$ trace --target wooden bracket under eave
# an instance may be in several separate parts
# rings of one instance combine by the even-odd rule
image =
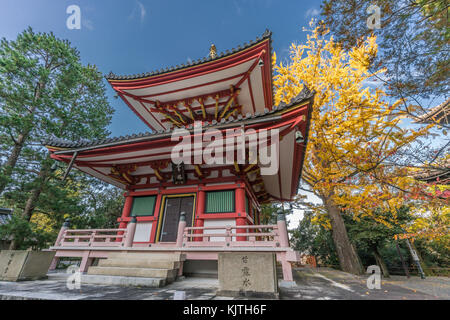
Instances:
[[[65,180],[69,174],[73,165],[78,154],[77,150],[73,155],[71,160],[62,179],[62,181],[66,181]]]

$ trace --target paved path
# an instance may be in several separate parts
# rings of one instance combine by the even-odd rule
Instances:
[[[80,289],[69,290],[66,285],[66,274],[59,275],[50,275],[49,279],[36,281],[10,282],[0,281],[0,300],[13,299],[80,300],[171,300],[177,290],[186,292],[186,299],[193,300],[227,299],[227,297],[216,297],[215,293],[218,287],[218,279],[188,278],[181,281],[177,281],[162,288],[135,287],[115,286],[108,286],[89,284],[82,284]]]
[[[404,276],[392,276],[391,278],[386,280],[385,283],[390,284],[401,286],[408,289],[413,290],[419,291],[443,299],[450,300],[450,278],[446,277],[428,277],[423,280],[419,277],[412,277],[408,279]]]
[[[375,289],[371,290],[367,289],[366,282],[367,276],[357,276],[326,268],[299,268],[294,270],[294,276],[297,286],[292,288],[280,288],[280,299],[323,300],[339,300],[343,299],[360,300],[393,300],[412,300],[419,299],[423,300],[450,299],[450,279],[443,277],[428,278],[425,280],[415,277],[408,279],[404,277],[394,277],[382,281],[380,290]],[[89,284],[83,284],[80,290],[69,290],[66,286],[66,274],[51,274],[48,280],[16,282],[0,282],[0,299],[38,299],[61,300],[109,300],[114,299],[127,300],[169,300],[173,299],[175,291],[185,291],[187,300],[230,300],[234,298],[217,296],[218,279],[192,278],[186,278],[162,288],[104,286]]]
[[[282,299],[323,300],[339,300],[343,299],[360,300],[414,300],[418,299],[423,300],[449,299],[450,289],[450,278],[438,277],[423,280],[417,277],[407,280],[406,277],[395,277],[381,280],[381,289],[368,289],[366,284],[367,276],[358,276],[327,268],[297,268],[294,272],[294,277],[297,284],[296,288],[282,290]],[[440,289],[432,291],[435,286]]]

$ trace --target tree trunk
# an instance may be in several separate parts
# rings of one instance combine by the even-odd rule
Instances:
[[[14,147],[3,169],[3,176],[0,180],[0,195],[4,190],[9,182],[9,178],[10,178],[15,167],[21,152],[35,124],[33,121],[33,126],[28,127],[23,130],[14,141]],[[30,114],[34,117],[34,113],[37,107],[37,101],[40,99],[42,90],[45,88],[45,84],[41,80],[36,87],[34,96],[33,101],[33,105],[30,110]]]
[[[22,214],[22,218],[26,220],[26,221],[30,221],[33,212],[35,208],[40,195],[44,187],[45,183],[49,176],[49,165],[45,159],[40,171],[35,181],[36,185],[31,191],[25,205],[25,208]],[[13,239],[9,247],[9,250],[17,250],[17,243],[16,239]],[[22,240],[24,239],[19,239]]]
[[[17,245],[15,239],[12,239],[11,244],[10,242],[9,250],[15,250],[17,249]]]
[[[35,208],[40,195],[42,191],[46,181],[49,175],[49,167],[45,159],[40,171],[36,180],[36,185],[31,191],[26,203],[25,208],[22,214],[22,219],[23,217],[26,221],[30,221],[33,211]]]
[[[13,170],[15,167],[25,142],[28,137],[30,133],[30,129],[25,132],[21,133],[16,141],[12,151],[6,162],[4,166],[3,173],[3,177],[0,181],[0,194],[2,193],[8,184],[8,181],[12,174]]]
[[[332,235],[335,246],[336,251],[338,256],[341,268],[343,271],[358,275],[363,273],[363,268],[360,260],[357,254],[355,249],[351,243],[348,237],[347,231],[345,226],[344,221],[338,208],[330,196],[323,198],[324,203],[331,222],[332,228]]]
[[[378,247],[375,247],[373,251],[377,265],[380,267],[382,273],[385,278],[389,278],[390,276],[388,269],[382,257],[379,252]]]
[[[403,256],[400,249],[397,238],[395,241],[397,253],[401,260],[402,266],[404,270],[405,274],[408,277],[406,278],[410,278],[409,269],[408,271],[408,266],[407,266]]]

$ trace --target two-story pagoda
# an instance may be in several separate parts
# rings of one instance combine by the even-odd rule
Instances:
[[[274,106],[271,55],[271,33],[267,30],[260,39],[218,55],[213,44],[208,58],[149,73],[129,76],[118,76],[110,73],[106,78],[117,94],[150,129],[151,133],[88,142],[48,141],[47,145],[52,157],[125,191],[125,203],[117,230],[71,230],[63,228],[53,249],[57,251],[56,257],[75,256],[83,258],[82,268],[85,272],[94,258],[105,258],[113,251],[133,251],[140,252],[153,250],[183,252],[188,260],[216,260],[218,252],[238,250],[276,252],[278,260],[282,262],[285,280],[293,280],[289,263],[298,260],[298,254],[290,250],[284,221],[272,226],[260,225],[261,204],[273,201],[290,201],[297,193],[306,147],[309,120],[313,96],[308,90],[304,90],[287,105]],[[245,153],[238,151],[239,139],[232,140],[233,151],[227,154],[235,157],[232,162],[216,163],[194,160],[197,150],[204,151],[212,141],[205,132],[221,133],[224,137],[231,132],[252,132],[258,134],[277,130],[279,139],[269,135],[268,142],[257,151],[266,151],[276,163],[276,171],[267,173],[267,164],[252,152],[251,139],[244,139]],[[191,160],[175,163],[172,155],[174,147],[180,144],[181,139],[174,139],[175,129],[182,129],[194,141],[201,141],[193,147]],[[227,144],[223,152],[231,150]]]

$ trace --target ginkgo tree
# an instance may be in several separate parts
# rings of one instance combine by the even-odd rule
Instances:
[[[359,45],[348,50],[343,49],[328,33],[322,25],[316,26],[311,21],[305,44],[291,44],[289,63],[277,63],[275,54],[273,58],[274,69],[277,73],[274,80],[276,103],[283,102],[287,103],[305,87],[315,92],[307,150],[307,157],[302,174],[302,180],[308,186],[306,190],[312,192],[321,199],[323,204],[311,206],[317,217],[330,224],[334,242],[342,270],[356,274],[362,273],[362,267],[356,252],[350,241],[341,214],[350,213],[356,219],[363,216],[370,216],[389,226],[389,222],[373,214],[381,210],[392,212],[395,220],[395,212],[404,205],[407,194],[420,193],[422,189],[420,183],[411,176],[408,168],[387,165],[401,148],[406,148],[430,129],[431,125],[416,130],[409,128],[402,123],[404,117],[399,108],[402,101],[392,101],[381,87],[371,87],[368,83],[386,70],[381,69],[375,72],[370,71],[371,64],[377,54],[376,36],[371,36],[361,40]]]

